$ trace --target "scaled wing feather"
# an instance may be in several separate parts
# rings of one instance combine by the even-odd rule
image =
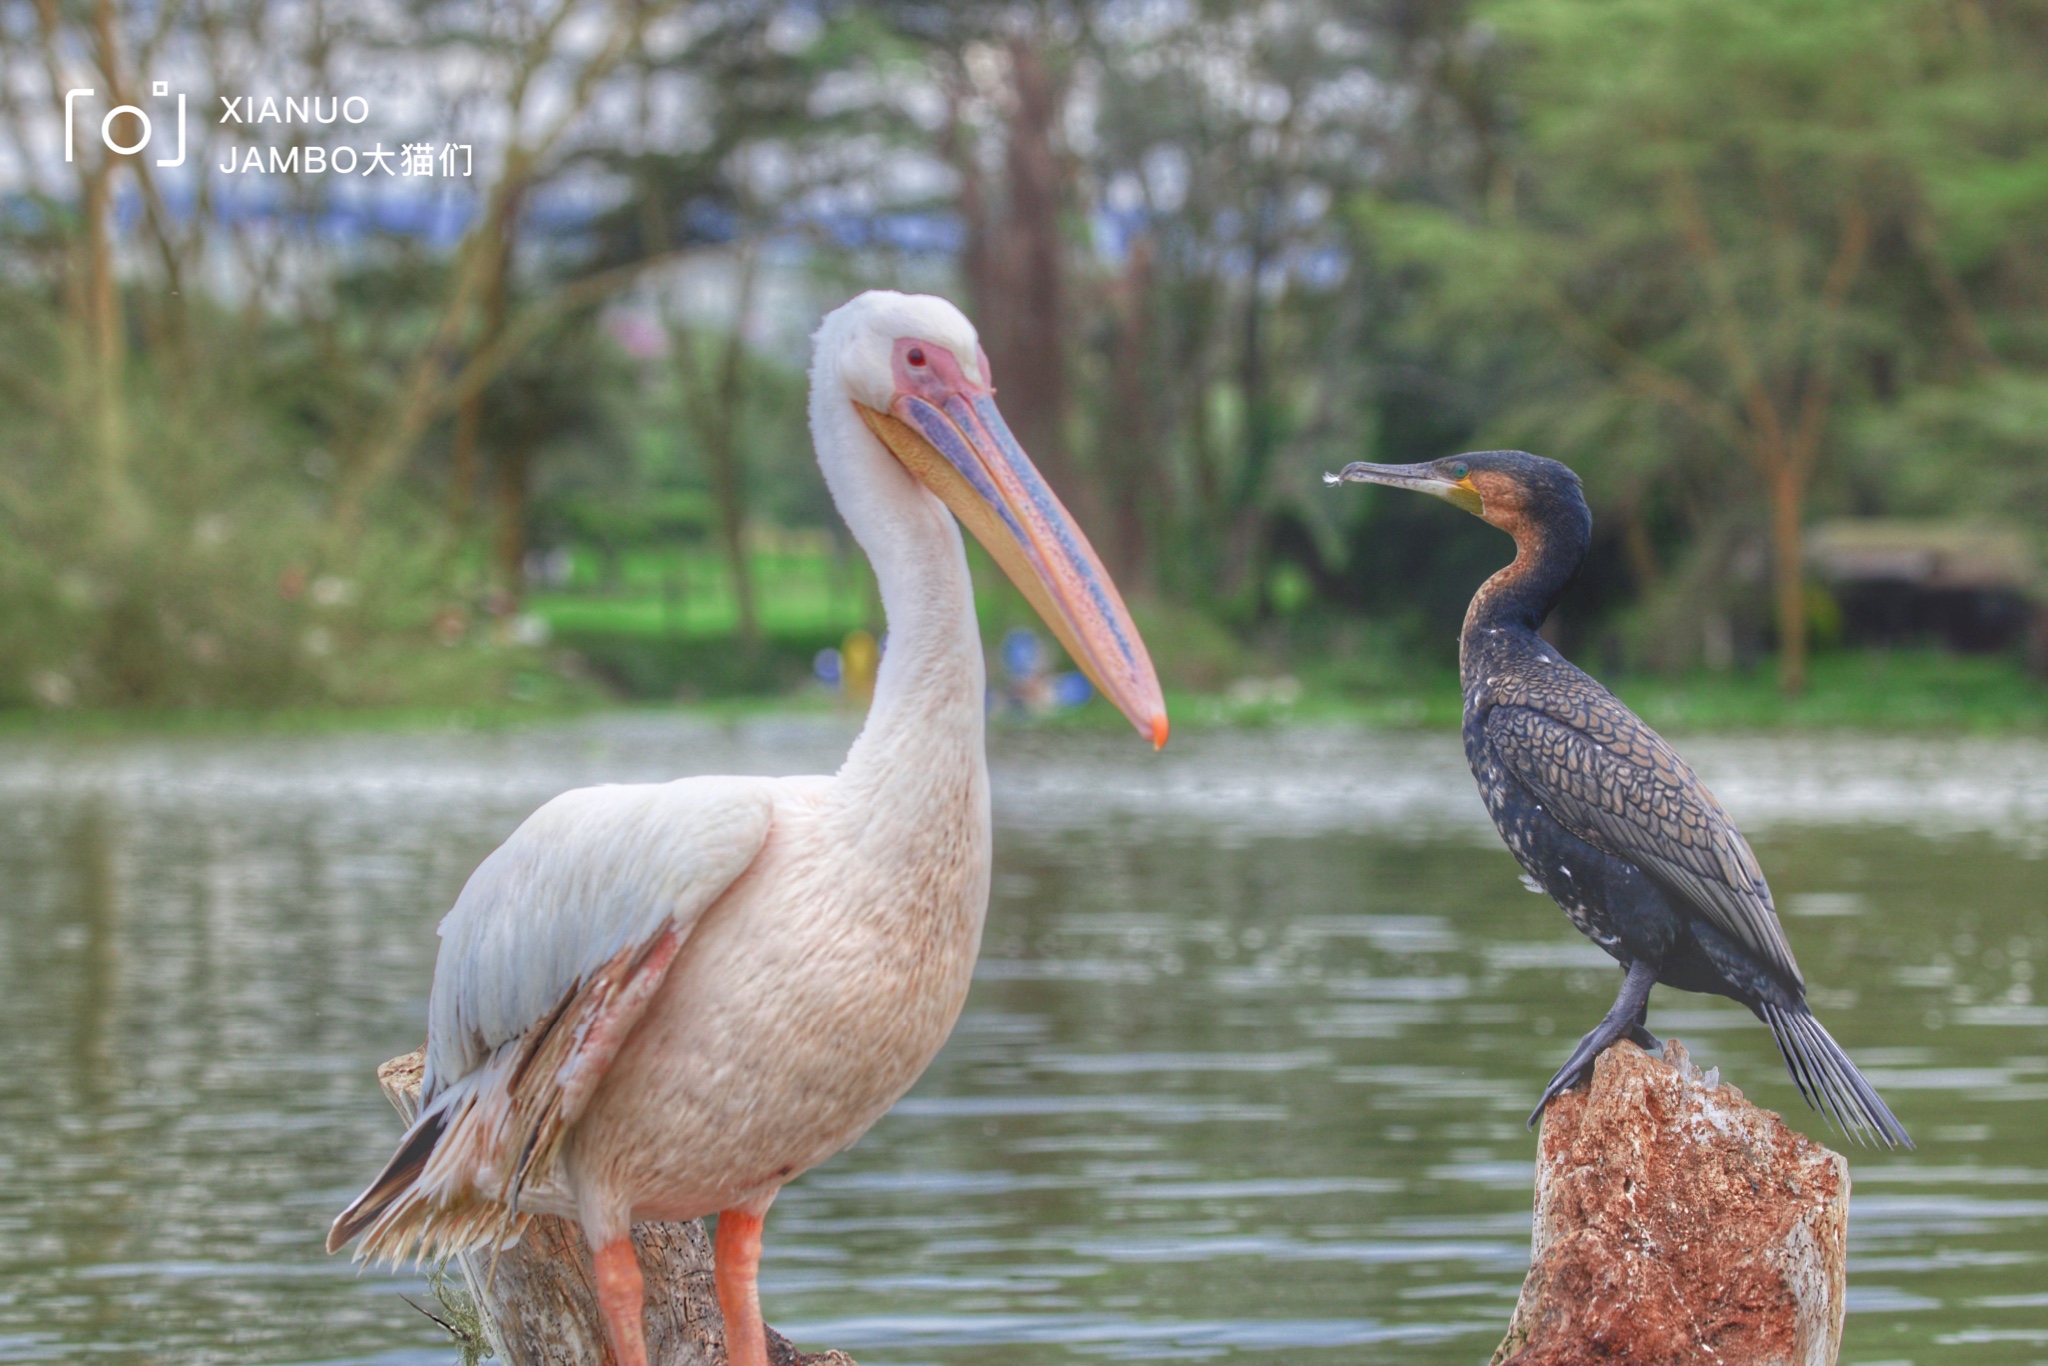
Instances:
[[[1587,843],[1630,862],[1694,906],[1707,920],[1753,953],[1790,986],[1805,987],[1774,908],[1769,888],[1750,848],[1726,811],[1664,740],[1604,691],[1591,700],[1581,691],[1566,715],[1559,715],[1538,696],[1526,696],[1519,704],[1494,706],[1484,720],[1485,733],[1506,766],[1562,825]]]

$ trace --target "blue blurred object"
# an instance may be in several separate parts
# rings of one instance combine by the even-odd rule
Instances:
[[[1024,718],[1041,716],[1083,705],[1094,695],[1088,679],[1080,672],[1051,673],[1055,655],[1043,639],[1030,628],[1018,627],[1005,632],[998,650],[1004,681],[989,690],[990,710],[1001,710]]]
[[[1060,674],[1054,678],[1052,685],[1052,699],[1056,709],[1065,709],[1082,706],[1092,698],[1093,690],[1090,682],[1084,674],[1077,671]]]
[[[1026,627],[1017,627],[1007,631],[1002,640],[1000,649],[1005,671],[1014,681],[1035,677],[1043,667],[1044,648],[1036,633]]]
[[[829,647],[819,650],[813,659],[813,674],[824,684],[835,689],[841,687],[843,676],[842,658],[839,649]]]

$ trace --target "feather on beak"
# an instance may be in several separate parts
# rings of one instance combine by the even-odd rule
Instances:
[[[1333,485],[1345,482],[1373,483],[1423,492],[1446,500],[1474,515],[1483,515],[1483,498],[1468,476],[1454,481],[1427,464],[1388,465],[1354,462],[1336,474],[1324,474],[1325,483]]]

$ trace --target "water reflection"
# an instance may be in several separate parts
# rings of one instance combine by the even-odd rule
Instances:
[[[806,1340],[851,1348],[867,1363],[1170,1360],[1471,1362],[1499,1336],[1526,1260],[1531,1139],[1520,1120],[1563,1050],[1608,1004],[1612,969],[1517,879],[1491,836],[1451,738],[1328,731],[1193,737],[1154,762],[1119,737],[1011,733],[997,738],[998,875],[984,961],[961,1029],[924,1082],[862,1145],[784,1192],[763,1283],[773,1318]],[[358,1274],[319,1253],[323,1222],[382,1156],[394,1129],[369,1070],[421,1036],[432,924],[474,862],[532,806],[566,785],[697,772],[829,769],[847,740],[837,723],[776,721],[726,728],[629,717],[517,735],[6,744],[0,760],[0,1361],[450,1363],[436,1329],[397,1299],[415,1278]],[[2048,1010],[2034,994],[2048,933],[2036,857],[2048,832],[2048,748],[2027,743],[1730,740],[1687,747],[1759,844],[1823,1013],[1923,1142],[1918,1154],[1856,1157],[1849,1362],[2038,1362],[2048,1211]],[[1651,1025],[1811,1131],[1763,1030],[1736,1006],[1661,992]]]

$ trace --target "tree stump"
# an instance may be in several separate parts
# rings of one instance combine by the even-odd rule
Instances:
[[[496,1359],[505,1366],[616,1366],[599,1315],[589,1250],[576,1223],[552,1216],[533,1217],[517,1245],[500,1253],[493,1275],[489,1252],[464,1254],[456,1259]],[[645,1329],[651,1366],[725,1366],[724,1325],[714,1286],[712,1244],[701,1223],[644,1223],[631,1231],[646,1283]],[[424,1059],[424,1048],[382,1064],[378,1082],[409,1125],[416,1113]],[[771,1366],[854,1366],[852,1359],[837,1351],[806,1356],[770,1329],[768,1343]]]
[[[1506,1339],[1492,1358],[1493,1366],[1577,1366],[1625,1362],[1633,1366],[1834,1366],[1843,1326],[1849,1173],[1845,1158],[1793,1131],[1712,1074],[1703,1076],[1675,1039],[1658,1059],[1625,1041],[1599,1056],[1591,1088],[1561,1095],[1546,1110],[1539,1147],[1532,1263]]]

